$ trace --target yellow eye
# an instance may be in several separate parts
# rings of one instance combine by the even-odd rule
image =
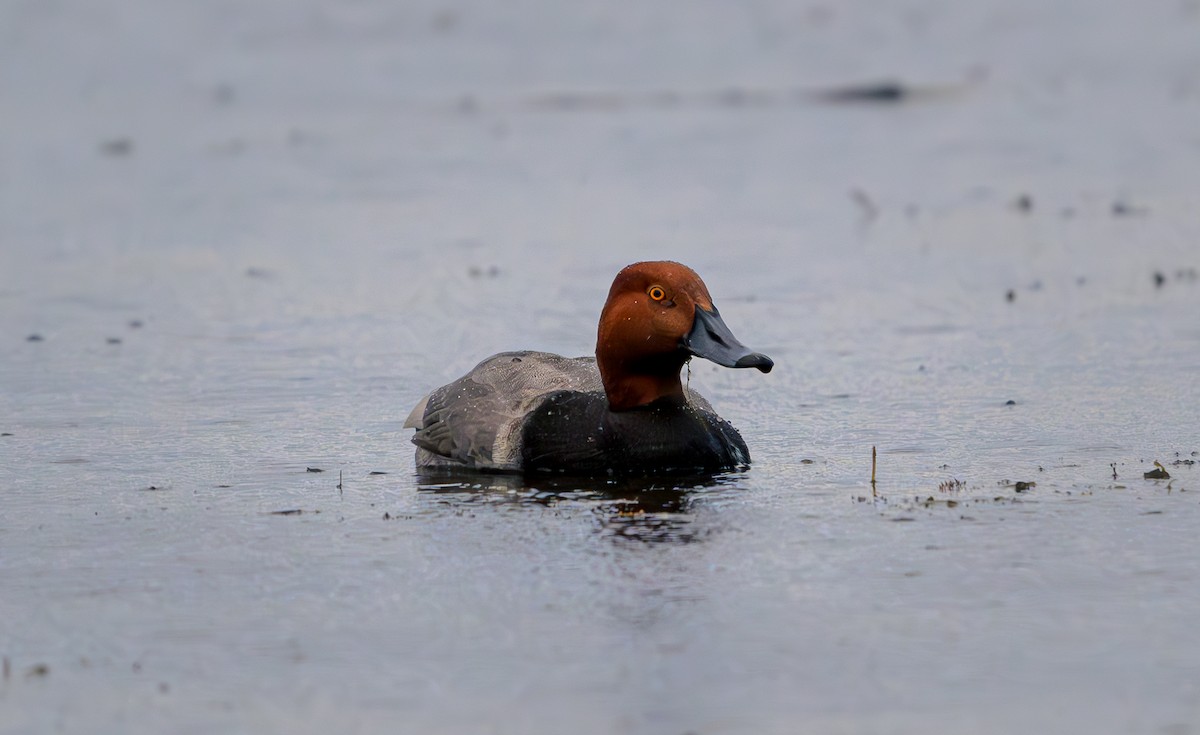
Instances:
[[[649,288],[647,292],[650,298],[656,302],[664,300],[666,296],[664,289],[660,286],[655,285]]]

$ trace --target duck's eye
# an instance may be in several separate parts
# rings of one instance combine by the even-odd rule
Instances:
[[[657,302],[663,301],[666,297],[665,290],[660,286],[655,285],[648,289],[647,293],[651,299]]]

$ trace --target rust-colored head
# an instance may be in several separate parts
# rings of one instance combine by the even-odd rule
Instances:
[[[767,373],[774,364],[764,355],[752,352],[738,341],[720,317],[702,280],[692,269],[675,261],[638,262],[625,268],[616,276],[600,318],[596,351],[598,366],[612,410],[628,410],[664,398],[685,398],[679,376],[682,366],[693,354],[729,367],[755,367]]]

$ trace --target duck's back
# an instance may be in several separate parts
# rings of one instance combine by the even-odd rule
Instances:
[[[603,395],[600,376],[593,357],[567,358],[546,352],[518,351],[497,354],[481,362],[465,376],[431,393],[410,414],[404,426],[418,429],[412,440],[417,446],[417,467],[449,466],[482,469],[518,471],[522,469],[521,436],[524,420],[550,395],[562,390]]]
[[[688,388],[686,403],[665,401],[629,411],[610,412],[594,357],[568,358],[545,352],[522,351],[501,353],[484,360],[463,377],[429,394],[413,411],[404,425],[417,430],[411,441],[417,446],[417,468],[466,468],[499,471],[549,471],[581,474],[640,473],[725,470],[749,464],[749,453],[737,430],[714,413],[706,399]]]

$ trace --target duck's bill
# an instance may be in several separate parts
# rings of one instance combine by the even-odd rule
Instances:
[[[683,340],[683,347],[693,355],[707,359],[723,366],[735,368],[756,368],[765,374],[773,368],[773,361],[765,355],[754,352],[739,342],[725,323],[715,307],[710,310],[696,307],[693,327]]]

